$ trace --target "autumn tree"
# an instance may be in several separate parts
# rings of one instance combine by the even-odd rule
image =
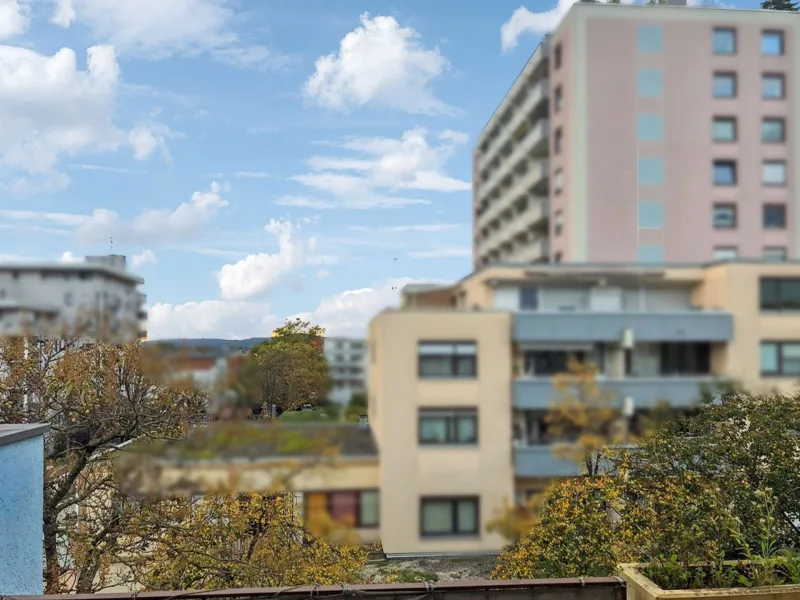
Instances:
[[[324,329],[299,319],[294,319],[275,329],[271,340],[256,344],[249,353],[247,362],[242,371],[242,393],[268,410],[275,407],[282,411],[295,409],[307,403],[316,404],[324,399],[330,386],[328,365],[323,353]]]
[[[147,541],[145,550],[128,561],[137,581],[147,589],[205,589],[243,587],[271,587],[316,584],[356,583],[362,580],[361,572],[366,562],[366,552],[362,547],[350,544],[333,545],[322,534],[312,535],[301,523],[299,508],[291,494],[238,494],[220,493],[197,498],[176,498],[162,503],[162,513],[145,512],[132,530],[137,532],[138,539]]]
[[[28,337],[0,338],[0,423],[49,423],[52,427],[45,440],[45,469],[43,514],[45,590],[49,593],[68,591],[92,592],[103,586],[109,565],[120,550],[118,540],[136,513],[118,487],[110,464],[117,449],[133,440],[145,438],[176,438],[182,436],[191,424],[204,418],[205,397],[193,389],[177,386],[157,385],[143,373],[142,352],[138,342],[122,345],[90,344],[77,338],[48,339]]]

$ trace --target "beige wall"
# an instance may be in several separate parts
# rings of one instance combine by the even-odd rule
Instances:
[[[370,414],[381,451],[380,486],[382,524],[381,541],[387,554],[498,551],[505,543],[499,535],[486,533],[486,525],[514,494],[514,474],[511,440],[511,366],[510,317],[508,313],[419,312],[387,311],[375,318],[370,327],[370,342],[377,350],[378,363],[369,370]],[[422,539],[420,535],[420,498],[426,496],[474,496],[480,497],[479,535],[467,538]],[[419,447],[417,421],[419,407],[476,407],[478,411],[479,444],[474,447]],[[462,381],[427,381],[418,379],[418,341],[473,341],[477,343],[478,379]]]

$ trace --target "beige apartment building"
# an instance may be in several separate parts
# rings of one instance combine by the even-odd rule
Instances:
[[[505,541],[485,528],[506,502],[540,488],[548,479],[578,474],[576,464],[554,457],[543,417],[554,399],[553,376],[565,370],[568,358],[594,362],[601,372],[600,385],[612,391],[635,429],[638,417],[664,400],[678,408],[687,408],[699,399],[701,385],[734,378],[755,391],[795,387],[800,376],[800,263],[728,262],[698,266],[574,265],[486,266],[451,286],[410,286],[404,290],[404,307],[380,313],[369,326],[369,418],[379,455],[380,538],[388,555],[499,551]]]
[[[795,125],[800,95],[800,45],[797,40],[799,20],[786,12],[657,5],[653,6],[578,2],[537,48],[479,136],[473,158],[474,262],[476,267],[503,262],[690,263],[739,258],[779,261],[798,257],[800,188],[792,175],[800,171]]]

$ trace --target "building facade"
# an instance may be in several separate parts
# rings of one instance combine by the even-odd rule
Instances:
[[[3,533],[0,539],[0,595],[43,595],[42,564],[43,518],[44,435],[49,428],[48,424],[18,425],[0,424],[0,529]]]
[[[325,357],[329,365],[332,387],[329,393],[329,399],[342,404],[347,404],[351,399],[353,395],[365,392],[365,349],[366,345],[364,339],[339,337],[325,338],[323,348]]]
[[[122,336],[134,339],[146,337],[145,327],[146,313],[144,307],[146,296],[137,288],[145,282],[125,269],[125,256],[107,256],[87,257],[84,262],[67,263],[63,262],[41,263],[0,263],[0,335],[16,335],[26,332],[43,335],[66,331],[73,333],[78,324],[93,319],[97,315],[104,315],[107,322],[102,329],[112,336]]]
[[[558,440],[548,432],[544,416],[559,396],[554,388],[554,376],[565,371],[569,358],[594,363],[599,370],[598,385],[612,395],[634,432],[651,409],[664,402],[683,410],[700,400],[702,387],[734,378],[753,392],[794,388],[800,375],[800,292],[800,263],[708,263],[702,266],[572,265],[493,266],[481,269],[453,286],[415,286],[404,290],[405,307],[380,313],[369,325],[369,418],[380,456],[379,482],[381,514],[394,516],[381,522],[380,538],[388,554],[415,554],[498,551],[506,541],[485,528],[509,500],[541,490],[550,479],[579,474],[577,463],[555,457],[552,444]]]
[[[474,266],[503,262],[551,262],[682,263],[740,258],[778,261],[797,257],[800,246],[800,189],[792,174],[800,172],[795,125],[800,93],[800,50],[797,20],[779,11],[719,9],[679,6],[650,6],[581,2],[574,4],[557,28],[539,45],[479,137],[474,158]]]

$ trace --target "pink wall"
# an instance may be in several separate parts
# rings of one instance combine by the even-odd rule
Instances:
[[[794,127],[795,109],[792,29],[786,29],[784,57],[760,57],[760,23],[711,22],[703,19],[651,21],[663,24],[663,52],[659,55],[640,54],[635,51],[638,20],[594,17],[586,21],[587,174],[588,262],[625,262],[637,260],[636,162],[636,115],[645,112],[660,112],[664,118],[664,143],[639,143],[640,156],[663,156],[665,185],[657,188],[640,187],[638,199],[664,202],[664,230],[641,230],[639,244],[663,244],[666,262],[711,261],[714,246],[738,246],[740,258],[761,258],[764,246],[785,246],[790,256],[795,256],[794,240],[795,218]],[[663,68],[664,92],[662,100],[637,100],[637,68]],[[786,159],[789,186],[782,188],[762,188],[760,167],[763,159]],[[762,116],[783,116],[787,118],[787,141],[785,145],[762,144],[759,136]],[[737,56],[724,57],[712,55],[712,29],[717,25],[737,28]],[[712,75],[715,70],[738,72],[738,98],[731,100],[712,99]],[[711,142],[712,116],[737,116],[739,142],[728,145]],[[761,100],[761,71],[778,71],[786,74],[786,100],[779,101]],[[766,232],[762,226],[762,203],[784,201],[787,205],[787,230]],[[733,188],[715,187],[712,182],[713,159],[737,159],[738,185]],[[712,229],[712,205],[717,202],[738,204],[738,229],[726,231]],[[565,112],[573,109],[569,94],[565,94]],[[565,51],[562,71],[569,68],[570,57]],[[564,214],[568,230],[576,215]],[[554,115],[552,131],[563,120]],[[552,201],[554,211],[561,207],[558,197]],[[565,260],[574,260],[563,246]],[[554,238],[554,246],[561,249],[563,244]],[[551,175],[559,162],[554,158]]]

